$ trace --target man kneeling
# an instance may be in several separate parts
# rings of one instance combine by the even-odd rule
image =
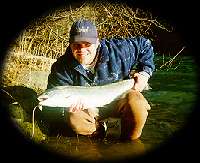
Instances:
[[[48,84],[47,89],[57,86],[69,85],[78,86],[85,86],[102,85],[126,79],[134,78],[135,82],[134,87],[130,90],[127,93],[124,97],[119,99],[116,103],[111,104],[109,109],[100,109],[96,112],[89,108],[85,108],[83,102],[78,101],[71,106],[69,110],[65,110],[67,117],[67,123],[75,133],[85,135],[96,135],[101,130],[103,130],[103,125],[100,125],[102,120],[109,117],[114,117],[121,118],[121,138],[134,140],[140,137],[147,118],[150,107],[147,101],[141,93],[144,89],[155,68],[153,61],[153,48],[149,39],[142,37],[138,37],[113,39],[105,39],[99,40],[96,26],[88,20],[81,19],[73,23],[70,32],[69,47],[67,47],[65,54],[59,58],[57,60],[52,66],[48,79]],[[136,71],[133,75],[130,72]]]

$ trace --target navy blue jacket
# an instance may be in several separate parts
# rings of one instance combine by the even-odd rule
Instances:
[[[95,73],[93,79],[89,78],[85,70],[82,65],[77,62],[73,56],[70,48],[68,47],[65,54],[59,58],[58,58],[56,62],[52,65],[51,72],[48,78],[48,84],[47,88],[51,88],[55,86],[62,85],[73,85],[77,86],[79,85],[83,86],[88,85],[101,85],[117,81],[122,79],[126,79],[130,78],[130,71],[134,69],[148,73],[150,77],[155,68],[153,60],[154,55],[152,46],[150,40],[143,37],[134,37],[132,38],[108,39],[103,39],[100,41],[99,54],[97,63],[95,67]]]

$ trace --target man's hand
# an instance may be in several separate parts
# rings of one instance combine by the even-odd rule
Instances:
[[[140,92],[142,92],[147,85],[147,84],[149,77],[143,75],[139,73],[135,73],[133,76],[133,77],[135,81],[135,83],[133,89],[138,90]]]
[[[74,112],[72,113],[80,112],[82,110],[86,109],[86,107],[83,101],[79,98],[75,99],[77,100],[73,100],[76,102],[73,103],[69,109],[69,112]]]

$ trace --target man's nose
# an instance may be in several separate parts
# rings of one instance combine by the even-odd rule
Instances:
[[[77,51],[80,52],[84,52],[86,50],[83,48],[77,48]]]
[[[83,47],[78,47],[76,50],[80,52],[86,51],[85,50],[85,48]]]

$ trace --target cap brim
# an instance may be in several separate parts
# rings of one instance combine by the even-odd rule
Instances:
[[[79,42],[88,42],[94,44],[96,43],[97,39],[96,37],[91,37],[93,38],[85,37],[75,36],[71,38],[70,37],[70,41],[69,39],[70,43]]]

